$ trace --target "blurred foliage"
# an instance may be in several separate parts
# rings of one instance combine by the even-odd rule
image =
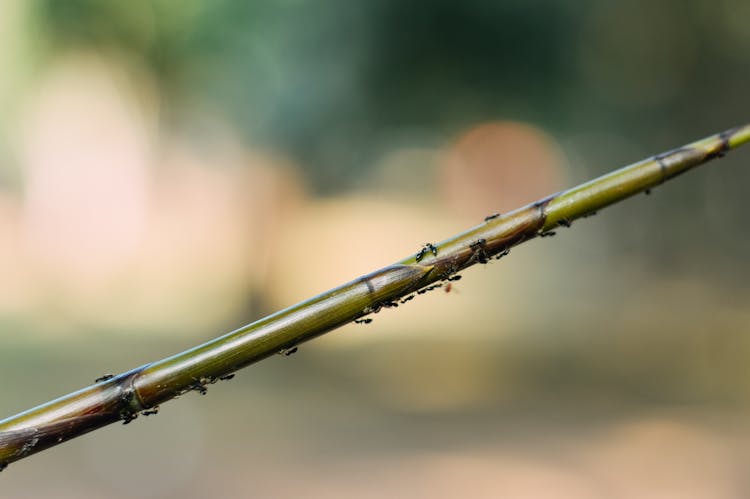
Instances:
[[[500,117],[536,123],[554,132],[570,134],[588,131],[623,134],[651,151],[686,137],[696,137],[743,120],[746,108],[735,102],[750,76],[747,53],[732,48],[746,41],[741,30],[724,26],[734,22],[732,12],[742,3],[724,0],[710,4],[672,0],[661,2],[560,2],[555,0],[490,2],[437,0],[428,6],[394,0],[360,3],[335,0],[177,2],[170,0],[135,2],[82,0],[46,1],[40,2],[40,20],[52,48],[79,45],[123,52],[147,66],[157,78],[172,113],[183,113],[197,101],[222,106],[252,141],[275,145],[306,160],[311,181],[323,192],[347,188],[360,169],[370,167],[378,153],[401,135],[430,144],[474,122]],[[612,164],[597,166],[602,172]]]

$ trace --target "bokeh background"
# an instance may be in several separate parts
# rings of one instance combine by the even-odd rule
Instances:
[[[405,256],[481,221],[490,212],[505,211],[626,164],[747,121],[750,83],[750,3],[743,0],[426,2],[321,0],[201,1],[0,0],[0,418],[89,384],[100,374],[120,372],[179,351]],[[749,151],[741,151],[557,233],[558,237],[526,243],[501,262],[468,271],[449,294],[437,291],[377,316],[371,325],[346,327],[303,346],[295,356],[270,358],[209,389],[208,395],[189,394],[128,426],[114,425],[13,465],[0,476],[0,496],[16,498],[388,497],[641,498],[741,498],[750,495],[750,267],[750,236],[743,202],[750,184]]]

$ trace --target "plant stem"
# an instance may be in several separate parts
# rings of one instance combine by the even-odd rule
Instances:
[[[483,264],[506,255],[512,246],[533,238],[550,234],[555,227],[568,226],[574,220],[662,183],[696,166],[723,155],[728,151],[750,141],[750,125],[744,125],[628,166],[568,190],[550,196],[504,215],[490,215],[479,225],[438,244],[427,244],[415,254],[389,266],[176,355],[97,382],[93,385],[0,421],[0,469],[17,460],[116,421],[127,424],[140,414],[147,415],[155,413],[159,404],[192,390],[205,393],[207,385],[228,377],[235,371],[276,353],[291,353],[298,344],[384,308],[397,307],[400,301],[438,286],[457,272],[475,264]]]

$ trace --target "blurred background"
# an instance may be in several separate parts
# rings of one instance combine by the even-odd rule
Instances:
[[[480,222],[486,214],[513,208],[621,166],[747,121],[750,78],[750,3],[742,0],[429,2],[320,0],[202,1],[0,0],[0,418],[85,386],[104,373],[116,373],[170,355],[416,252],[427,241],[436,242]],[[363,326],[348,326],[303,346],[295,356],[270,358],[209,389],[207,397],[192,393],[164,406],[159,416],[103,429],[15,464],[0,476],[3,498],[385,497],[645,498],[738,498],[750,495],[750,285],[750,235],[742,203],[748,192],[750,151],[741,150],[653,191],[601,212],[552,238],[526,243],[500,262],[467,271],[450,293],[432,292]]]

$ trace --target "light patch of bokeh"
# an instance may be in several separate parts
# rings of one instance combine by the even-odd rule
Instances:
[[[253,313],[245,292],[264,287],[278,232],[306,196],[297,168],[282,156],[248,149],[221,120],[205,119],[201,125],[212,132],[196,145],[188,134],[164,134],[157,132],[158,100],[148,95],[149,83],[88,53],[65,56],[41,75],[24,111],[22,135],[18,154],[23,174],[22,194],[0,193],[0,215],[5,221],[0,237],[3,242],[1,267],[10,293],[3,293],[0,306],[8,315],[33,322],[37,333],[81,334],[88,328],[180,334],[208,334],[229,317]],[[197,309],[202,312],[190,317],[184,311]]]
[[[310,201],[296,216],[280,229],[282,233],[271,267],[270,295],[276,304],[291,304],[319,293],[401,259],[418,250],[413,241],[427,242],[439,234],[448,234],[459,225],[457,220],[433,203],[422,203],[396,196],[363,194]]]
[[[740,497],[741,490],[737,485],[736,478],[740,469],[736,466],[732,448],[726,438],[714,431],[687,421],[681,421],[668,414],[662,415],[656,414],[652,416],[616,424],[604,431],[602,435],[576,454],[576,461],[593,476],[591,481],[601,483],[603,495],[653,499],[669,497],[692,499],[719,497]]]
[[[34,255],[44,274],[72,274],[77,277],[66,281],[74,291],[97,294],[134,253],[144,237],[153,150],[150,143],[151,117],[145,116],[134,98],[133,88],[125,88],[103,61],[94,58],[77,55],[50,68],[37,89],[26,114],[21,154],[24,171],[24,230],[28,251]]]
[[[446,203],[452,211],[479,219],[496,212],[504,212],[532,202],[563,188],[565,176],[565,161],[562,151],[552,138],[542,130],[529,124],[509,121],[476,124],[455,139],[445,151],[440,172],[440,187]]]

